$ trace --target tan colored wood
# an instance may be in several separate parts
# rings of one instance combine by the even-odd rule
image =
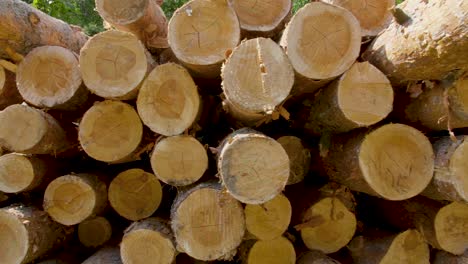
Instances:
[[[255,38],[241,43],[232,53],[226,61],[222,68],[222,86],[225,98],[224,103],[228,111],[234,118],[247,125],[254,125],[262,119],[272,115],[277,108],[288,96],[294,83],[294,71],[286,55],[279,46],[273,40],[264,38]]]
[[[232,196],[243,203],[252,204],[258,204],[265,203],[281,193],[287,183],[290,173],[290,168],[288,155],[282,146],[278,142],[273,139],[253,130],[249,130],[241,129],[228,136],[220,147],[217,164],[220,177],[224,185]]]
[[[4,0],[0,2],[0,17],[2,18],[0,22],[0,58],[15,58],[15,53],[25,55],[31,51],[35,47],[47,45],[53,45],[65,47],[77,53],[87,40],[87,36],[77,27],[71,26],[62,21],[47,15],[28,4],[19,0]]]
[[[89,39],[82,49],[80,55],[80,67],[84,82],[90,91],[99,96],[109,99],[121,99],[126,100],[136,98],[138,91],[143,80],[152,69],[155,63],[151,56],[138,38],[133,34],[126,32],[114,30],[110,30],[98,34]]]
[[[240,40],[240,27],[238,18],[233,8],[228,4],[227,0],[214,1],[210,0],[191,0],[175,11],[169,23],[168,30],[168,40],[171,48],[178,59],[195,74],[199,76],[213,78],[217,77],[220,72],[221,65],[226,56],[226,53],[232,51],[238,44]]]
[[[43,205],[44,209],[55,221],[68,226],[78,224],[98,214],[103,211],[107,204],[107,189],[105,183],[99,180],[97,176],[90,174],[79,174],[75,175],[67,175],[59,177],[52,181],[47,187],[44,194],[44,200]]]
[[[137,0],[133,1],[121,0],[96,0],[96,8],[100,15],[110,24],[117,29],[130,32],[137,36],[148,48],[155,49],[166,48],[168,47],[167,38],[167,20],[163,11],[156,1],[152,0]]]
[[[292,15],[292,0],[267,0],[253,1],[233,0],[229,0],[229,2],[233,7],[239,19],[241,30],[242,28],[242,35],[249,38],[254,37],[259,37],[272,38],[282,31]]]
[[[98,247],[103,245],[111,238],[112,232],[112,226],[106,218],[102,217],[95,217],[81,222],[78,226],[78,237],[81,243],[82,244],[87,247]]]
[[[280,43],[286,51],[289,58],[298,78],[301,87],[296,87],[294,93],[300,93],[313,92],[319,87],[325,85],[328,81],[337,77],[350,68],[357,58],[359,54],[361,42],[361,33],[359,23],[352,13],[343,8],[319,2],[312,2],[301,8],[293,17],[284,32]]]
[[[250,204],[246,205],[244,211],[246,222],[246,228],[248,232],[260,240],[271,240],[280,237],[287,229],[291,220],[292,208],[288,198],[281,194],[273,199],[263,204],[255,205]]]
[[[387,27],[392,21],[393,15],[391,11],[395,4],[395,0],[334,0],[320,0],[323,2],[331,4],[342,7],[352,12],[354,16],[358,19],[361,27],[361,32],[363,37],[368,36],[375,36]]]
[[[449,137],[443,137],[432,144],[435,151],[435,162],[434,175],[431,182],[421,195],[423,195],[436,200],[444,200],[468,202],[468,163],[466,162],[468,157],[468,141],[465,143],[465,136],[459,136],[455,142]]]
[[[468,248],[468,204],[459,202],[454,202],[441,208],[437,213],[434,219],[434,228],[437,241],[440,246],[440,248],[450,253],[457,255],[462,255]]]
[[[399,84],[414,80],[443,80],[448,73],[457,70],[468,71],[468,58],[465,54],[468,47],[468,30],[465,26],[468,22],[468,2],[461,0],[451,0],[431,1],[409,0],[397,6],[397,17],[373,42],[365,52],[363,58],[369,61],[387,75],[393,84]]]
[[[171,136],[181,134],[191,126],[197,118],[200,108],[200,97],[198,93],[197,87],[189,73],[182,66],[172,63],[166,63],[155,68],[145,80],[140,90],[137,101],[137,106],[138,112],[144,124],[149,127],[152,131],[165,136]]]
[[[2,66],[0,64],[0,110],[2,110],[8,106],[13,104],[17,104],[22,102],[23,100],[21,96],[18,91],[16,84],[16,78],[15,74],[10,72]]]
[[[101,249],[95,253],[83,262],[82,264],[122,264],[121,256],[120,255],[120,251],[118,247],[108,247]]]
[[[41,158],[14,153],[11,153],[0,156],[0,191],[7,193],[17,193],[32,190],[40,185],[46,176],[46,173],[51,171],[50,168],[52,164],[47,164],[46,161]]]
[[[163,196],[162,187],[155,175],[146,172],[140,169],[130,169],[118,174],[112,181],[109,187],[108,194],[110,204],[118,214],[129,220],[136,221],[149,217],[156,211],[160,204]]]
[[[174,186],[185,186],[194,183],[200,179],[208,168],[208,156],[206,150],[202,144],[193,137],[183,135],[165,138],[157,142],[151,156],[151,166],[156,176],[165,183]]]
[[[63,227],[50,219],[46,213],[34,207],[22,205],[17,205],[0,209],[0,243],[3,249],[0,258],[1,263],[15,264],[30,263],[59,246],[63,243],[72,230]]]
[[[368,132],[360,132],[337,136],[332,138],[330,146],[325,147],[328,153],[324,159],[326,169],[331,179],[344,185],[355,191],[363,192],[391,200],[404,200],[417,195],[423,191],[432,179],[434,168],[434,153],[431,144],[425,135],[412,127],[400,124],[387,124]]]
[[[28,154],[58,154],[70,148],[70,143],[66,137],[66,134],[58,122],[50,115],[40,110],[24,105],[15,104],[8,107],[0,112],[0,145],[4,148],[13,152]]]
[[[370,237],[358,236],[352,240],[348,247],[353,258],[353,263],[360,264],[397,264],[401,263],[422,264],[429,264],[430,256],[430,250],[423,236],[416,230],[410,229],[397,235]]]
[[[302,110],[307,118],[304,128],[309,132],[313,134],[334,133],[343,133],[361,127],[367,127],[377,123],[384,119],[393,110],[394,93],[391,84],[384,74],[368,62],[355,62],[352,67],[343,74],[340,78],[321,90],[312,100],[309,107],[306,107]]]
[[[123,102],[106,100],[93,105],[84,115],[79,125],[79,139],[81,146],[86,153],[88,155],[94,159],[110,163],[117,163],[137,159],[133,156],[141,142],[143,134],[143,126],[137,113],[133,107]]]
[[[179,194],[173,204],[171,211],[171,225],[178,246],[178,250],[184,252],[195,259],[208,261],[209,260],[224,259],[229,260],[235,255],[236,249],[240,244],[244,235],[245,229],[245,221],[242,205],[226,192],[222,190],[220,184],[210,183],[204,183]]]
[[[30,52],[19,65],[16,78],[19,92],[26,102],[40,108],[50,108],[66,110],[74,110],[78,108],[87,100],[88,90],[83,85],[77,55],[67,49],[57,46],[43,46],[34,49]]]
[[[167,224],[159,218],[149,218],[139,222],[135,222],[126,230],[120,246],[120,251],[123,264],[143,264],[147,263],[170,264],[174,262],[176,254],[176,250],[173,236]]]
[[[279,237],[272,240],[264,240],[256,241],[250,249],[246,257],[243,261],[243,263],[249,264],[294,264],[296,261],[296,255],[293,244],[287,239],[283,237]]]
[[[290,175],[288,180],[287,185],[295,184],[303,181],[307,174],[308,174],[311,161],[311,156],[310,152],[303,144],[300,138],[293,136],[284,136],[277,139],[277,142],[280,143],[288,155],[290,162]]]
[[[340,264],[339,262],[319,251],[310,251],[300,256],[299,257],[296,263],[299,264]]]
[[[406,118],[410,121],[419,124],[432,130],[445,130],[468,127],[468,78],[460,78],[453,83],[443,84],[435,84],[433,88],[424,89],[422,93],[418,97],[414,99],[407,105],[405,110]]]

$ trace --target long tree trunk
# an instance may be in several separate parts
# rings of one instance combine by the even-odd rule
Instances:
[[[2,110],[8,106],[14,104],[22,103],[23,99],[19,93],[17,88],[16,81],[16,75],[10,72],[0,65],[0,110]]]
[[[278,106],[288,97],[294,83],[294,71],[286,55],[278,45],[270,39],[260,38],[256,38],[241,43],[232,53],[223,66],[221,75],[223,80],[222,85],[225,99],[224,104],[226,110],[237,120],[241,123],[251,126],[255,125],[271,117],[274,113],[279,111]]]
[[[373,42],[363,55],[364,59],[368,60],[388,76],[394,84],[401,84],[408,81],[427,80],[441,80],[453,71],[461,70],[462,72],[468,70],[468,58],[465,53],[468,48],[468,29],[466,25],[468,21],[468,2],[464,0],[444,0],[436,1],[408,0],[397,6],[396,13],[396,18]]]
[[[225,58],[238,44],[240,40],[240,28],[238,19],[234,10],[226,1],[196,0],[192,0],[180,7],[173,15],[169,22],[168,35],[168,40],[172,50],[178,59],[195,74],[202,77],[213,78],[219,76],[221,65]]]
[[[87,40],[87,36],[79,28],[71,26],[60,20],[53,18],[34,8],[25,2],[18,0],[1,0],[0,5],[0,58],[14,58],[17,53],[24,55],[28,54],[35,47],[47,45],[54,45],[67,48],[77,53]]]
[[[244,235],[245,227],[245,222],[243,210],[241,204],[226,192],[224,192],[220,184],[208,182],[198,185],[178,195],[173,203],[171,211],[171,224],[177,243],[182,251],[196,259],[203,260],[230,259],[236,254],[236,249],[240,244]]]
[[[285,49],[296,73],[296,84],[293,90],[293,94],[310,93],[315,91],[350,68],[357,58],[359,54],[361,41],[361,33],[359,23],[352,13],[340,7],[318,2],[313,2],[301,8],[293,17],[284,32],[280,43]]]
[[[96,7],[98,12],[106,21],[119,30],[131,32],[139,38],[148,48],[155,49],[166,48],[168,47],[167,38],[167,20],[163,11],[156,1],[152,0],[121,1],[105,0],[96,0]]]
[[[0,221],[1,225],[0,232],[0,243],[3,249],[0,258],[0,263],[29,263],[61,245],[72,231],[72,229],[68,229],[59,224],[52,221],[46,213],[36,208],[23,205],[18,205],[0,209]]]
[[[102,217],[94,217],[96,218],[89,219],[82,222],[78,225],[78,236],[79,240],[84,246],[89,247],[97,248],[103,245],[111,238],[112,234],[112,226],[106,218]]]
[[[411,127],[399,124],[387,124],[369,132],[361,131],[332,137],[330,142],[323,141],[325,167],[331,179],[344,185],[355,191],[363,192],[391,200],[404,200],[417,195],[426,188],[433,176],[434,156],[431,144],[425,135]]]

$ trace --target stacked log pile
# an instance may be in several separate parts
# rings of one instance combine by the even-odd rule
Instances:
[[[292,0],[191,0],[179,8],[171,18],[166,18],[157,0],[120,1],[96,0],[96,9],[111,28],[92,37],[17,0],[1,0],[0,5],[0,264],[42,263],[131,264],[211,263],[224,262],[251,264],[385,263],[467,263],[468,249],[468,111],[468,2],[463,0],[407,0],[396,7],[394,1],[338,0],[313,1],[292,14]]]

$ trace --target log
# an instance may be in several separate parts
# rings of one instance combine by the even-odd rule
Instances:
[[[11,153],[0,156],[0,191],[7,193],[15,193],[24,192],[32,190],[46,182],[54,173],[54,170],[56,166],[52,161],[37,157],[14,153]]]
[[[284,29],[286,24],[290,19],[292,15],[292,0],[268,1],[269,0],[254,1],[256,2],[237,0],[228,0],[234,9],[239,19],[240,26],[242,31],[241,32],[243,37],[252,38],[259,37],[274,38]]]
[[[318,135],[328,133],[343,133],[361,127],[367,127],[376,124],[385,118],[393,109],[394,94],[391,84],[384,74],[368,62],[357,62],[338,79],[322,90],[313,98],[308,106],[306,105],[301,111],[299,120],[305,120],[304,127],[308,133]]]
[[[158,208],[161,202],[163,194],[161,185],[155,175],[146,172],[140,169],[130,169],[118,174],[112,181],[109,187],[108,194],[110,204],[117,213],[128,220],[137,221],[151,216]]]
[[[56,46],[43,46],[34,49],[22,60],[18,67],[16,79],[19,92],[25,101],[39,108],[48,108],[64,110],[78,110],[88,98],[88,91],[84,85],[82,80],[79,66],[78,57],[71,51],[62,47]]]
[[[359,236],[353,239],[348,246],[348,248],[353,258],[353,263],[360,264],[394,264],[403,263],[424,264],[428,264],[430,259],[430,250],[423,236],[416,230],[411,229],[396,235],[380,235],[375,237],[371,236]]]
[[[77,27],[69,25],[62,21],[47,15],[24,2],[19,0],[3,0],[0,4],[0,38],[0,58],[15,58],[15,52],[25,56],[34,48],[39,46],[50,45],[65,47],[77,53],[87,40],[87,36]]]
[[[395,0],[389,0],[377,1],[369,2],[365,0],[320,0],[323,2],[334,5],[342,7],[350,11],[358,20],[360,24],[362,36],[365,37],[369,37],[376,36],[390,24],[393,18],[392,9],[395,5]]]
[[[8,106],[14,104],[20,104],[23,100],[21,96],[18,91],[16,84],[16,75],[10,72],[0,65],[0,110],[2,110]]]
[[[289,161],[288,155],[282,146],[275,140],[251,129],[242,129],[233,133],[226,138],[219,148],[217,167],[220,177],[225,187],[233,197],[242,202],[248,204],[262,204],[272,199],[279,194],[284,188],[288,180],[290,174]]]
[[[220,187],[221,185],[209,182],[198,185],[184,192],[179,193],[174,202],[171,209],[171,226],[175,236],[176,241],[179,247],[178,250],[183,252],[196,259],[206,261],[220,259],[231,259],[235,254],[237,247],[241,244],[245,229],[245,221],[242,205]]]
[[[136,98],[138,91],[143,80],[146,76],[154,67],[156,63],[136,36],[130,33],[114,30],[110,30],[98,34],[89,39],[82,49],[80,55],[80,67],[84,82],[91,92],[101,97],[108,99],[114,99],[127,100]]]
[[[169,22],[168,31],[168,41],[171,48],[178,59],[197,76],[208,78],[216,78],[220,73],[221,65],[227,54],[237,46],[240,40],[240,27],[238,18],[233,8],[228,4],[227,0],[216,1],[202,0],[191,0],[175,11]]]
[[[319,251],[309,251],[299,257],[296,263],[299,264],[340,264],[339,262]]]
[[[56,222],[69,226],[78,224],[97,215],[103,211],[107,204],[107,189],[105,183],[99,180],[96,175],[88,174],[78,174],[76,175],[67,175],[59,177],[52,181],[47,187],[44,194],[44,200],[43,205],[44,209],[51,217]]]
[[[359,131],[345,135],[333,137],[329,146],[324,146],[326,153],[323,158],[325,168],[330,179],[346,186],[353,190],[384,198],[390,200],[404,200],[416,196],[424,190],[432,179],[434,168],[434,153],[431,144],[425,135],[410,126],[399,124],[387,124],[370,131]]]
[[[255,205],[250,204],[246,205],[244,211],[247,231],[255,237],[256,239],[269,241],[281,237],[283,233],[287,230],[291,220],[292,208],[288,198],[281,194],[273,199],[263,204]]]
[[[293,17],[283,33],[280,44],[285,50],[296,73],[297,81],[296,86],[293,90],[293,94],[309,93],[313,93],[319,88],[348,70],[356,60],[359,54],[361,42],[361,33],[359,23],[352,13],[343,8],[319,2],[312,2],[301,8]]]
[[[79,141],[81,146],[87,155],[97,160],[110,163],[118,163],[133,160],[137,158],[135,154],[142,140],[143,132],[143,126],[137,113],[133,107],[123,102],[106,100],[102,102],[96,103],[85,113],[79,125]]]
[[[468,78],[461,78],[453,82],[445,81],[438,84],[436,83],[433,88],[427,88],[416,98],[410,101],[408,105],[406,105],[405,110],[406,119],[412,122],[432,130],[447,130],[468,127]]]
[[[198,140],[191,136],[182,135],[165,138],[157,142],[151,156],[151,164],[153,171],[158,178],[165,183],[174,186],[186,186],[194,183],[200,179],[208,168],[208,156],[205,148]]]
[[[222,80],[222,87],[225,99],[224,104],[225,109],[237,120],[246,125],[253,126],[263,119],[270,117],[274,112],[278,112],[278,108],[282,102],[286,100],[291,90],[294,83],[294,71],[286,55],[279,46],[272,39],[256,38],[241,43],[232,53],[223,66],[221,72]]]
[[[459,136],[455,142],[449,137],[442,137],[432,144],[435,152],[435,162],[434,175],[431,182],[421,195],[423,195],[433,199],[455,201],[468,202],[468,180],[466,176],[468,172],[467,162],[466,161],[468,157],[468,139],[465,143],[465,136]]]
[[[22,205],[16,205],[0,209],[0,243],[3,249],[0,258],[0,263],[29,263],[33,261],[61,245],[72,232],[72,230],[56,223],[50,219],[46,213],[34,207]]]
[[[288,155],[290,162],[290,175],[288,179],[287,185],[290,185],[302,182],[307,175],[308,174],[311,161],[311,156],[310,152],[303,144],[301,139],[297,137],[293,136],[284,136],[277,139],[277,142],[280,143]]]
[[[108,247],[101,249],[95,253],[83,262],[82,264],[123,264],[122,259],[121,261],[120,251],[118,247]]]
[[[152,0],[123,1],[101,0],[96,0],[96,9],[103,18],[107,22],[117,29],[124,31],[130,32],[137,36],[148,48],[153,49],[168,48],[167,35],[167,20],[163,11],[156,1]]]
[[[99,247],[103,245],[111,238],[112,232],[112,226],[106,218],[102,217],[95,217],[81,222],[78,226],[78,236],[80,243],[86,247],[91,247],[95,248]]]
[[[399,85],[409,81],[426,80],[443,80],[450,72],[459,70],[463,72],[468,70],[468,59],[465,55],[468,48],[468,30],[465,26],[468,22],[468,2],[461,0],[445,0],[434,2],[430,1],[410,0],[397,6],[398,16],[371,44],[363,55],[364,59],[369,61],[387,75],[394,85]]]
[[[247,252],[241,252],[242,260],[242,264],[292,264],[296,263],[296,255],[293,244],[287,239],[281,236],[271,240],[265,240],[255,241],[252,245],[240,250],[244,250]]]
[[[149,218],[139,222],[135,222],[126,230],[120,246],[120,251],[123,264],[142,263],[147,263],[151,259],[150,263],[170,264],[174,262],[176,254],[176,250],[173,236],[168,224],[164,221],[158,218]]]
[[[464,264],[468,263],[468,249],[464,254],[459,256],[453,255],[444,251],[438,251],[435,255],[433,262],[433,264]]]
[[[9,124],[0,126],[0,144],[3,148],[13,152],[28,154],[58,154],[65,151],[71,147],[70,143],[67,138],[65,132],[56,119],[43,111],[24,105],[15,104],[8,107],[0,112],[0,124]]]
[[[172,136],[180,134],[192,126],[198,116],[200,109],[200,97],[198,93],[197,87],[189,73],[182,66],[172,63],[168,63],[159,66],[154,69],[145,80],[140,90],[137,100],[137,106],[138,112],[144,124],[150,128],[153,132],[167,136]]]

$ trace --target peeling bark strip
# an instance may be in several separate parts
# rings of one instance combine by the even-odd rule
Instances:
[[[377,37],[363,55],[363,58],[369,61],[387,75],[393,84],[402,84],[408,81],[427,80],[442,80],[449,73],[457,70],[468,71],[468,58],[467,54],[468,44],[468,2],[464,0],[443,0],[437,1],[409,0],[404,2],[396,7],[409,18],[401,24],[395,21]]]
[[[64,47],[69,49],[78,54],[80,49],[87,40],[87,36],[79,28],[71,26],[60,20],[51,17],[36,9],[24,2],[19,0],[2,0],[0,3],[0,58],[13,58],[15,53],[25,55],[31,51],[35,47],[46,45],[52,45]]]
[[[425,189],[432,178],[434,169],[434,156],[431,144],[425,135],[414,128],[400,124],[387,124],[368,132],[358,131],[333,137],[327,156],[323,157],[326,169],[331,179],[344,185],[355,191],[365,192],[371,195],[380,196],[390,200],[404,200],[417,195]]]
[[[96,0],[96,8],[100,15],[109,23],[119,30],[130,32],[137,36],[145,45],[147,47],[151,49],[159,49],[168,47],[167,38],[167,20],[163,11],[155,0],[134,0],[130,1],[126,0]]]

